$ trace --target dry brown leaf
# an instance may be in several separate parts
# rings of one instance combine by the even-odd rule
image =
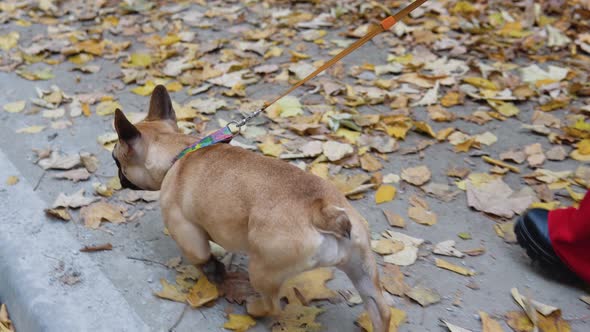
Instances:
[[[382,210],[386,217],[389,224],[390,225],[394,227],[405,228],[405,220],[399,215],[391,212],[387,210]]]
[[[94,203],[82,208],[80,212],[80,216],[84,221],[86,227],[93,229],[97,229],[100,225],[102,221],[108,221],[116,224],[125,222],[125,218],[123,214],[126,210],[124,207],[115,205],[105,202],[101,202]]]
[[[68,208],[77,208],[88,205],[94,202],[99,199],[96,197],[85,197],[84,195],[85,189],[81,189],[73,194],[69,196],[63,193],[60,193],[52,205],[52,208],[63,207]]]
[[[382,271],[381,278],[381,283],[384,289],[391,294],[401,297],[409,290],[409,286],[404,282],[404,276],[400,269],[397,265],[391,264],[385,264]]]
[[[162,290],[153,294],[161,298],[166,299],[177,302],[185,303],[187,299],[187,293],[182,292],[178,287],[178,286],[174,284],[170,284],[166,279],[162,278],[160,282],[162,286]]]
[[[433,212],[419,206],[411,206],[408,210],[408,217],[416,222],[420,224],[429,226],[433,225],[437,223],[437,215]]]
[[[314,300],[323,300],[335,297],[337,293],[326,287],[325,283],[333,278],[333,271],[329,268],[320,268],[302,273],[286,281],[281,288],[280,295],[281,298],[286,297],[291,304],[300,303],[300,299],[304,301],[303,305],[307,305]],[[299,298],[296,293],[297,291],[301,296]]]
[[[77,169],[71,170],[54,174],[53,176],[54,178],[63,179],[67,179],[76,182],[87,180],[90,176],[90,174],[86,168],[79,168]]]
[[[441,301],[441,298],[437,291],[422,286],[418,286],[411,289],[404,294],[407,296],[421,305],[421,306],[425,307],[430,305]]]
[[[431,173],[427,166],[422,165],[417,167],[407,168],[402,170],[401,177],[404,181],[417,186],[420,186],[429,181],[431,177]]]

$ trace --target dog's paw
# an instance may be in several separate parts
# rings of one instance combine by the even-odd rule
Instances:
[[[253,317],[264,317],[268,315],[268,311],[267,311],[263,301],[262,298],[258,297],[250,297],[247,301],[247,307],[246,305],[247,313]]]
[[[215,257],[211,256],[211,258],[202,266],[202,270],[208,280],[218,285],[222,284],[224,280],[226,272],[224,264],[219,261]]]

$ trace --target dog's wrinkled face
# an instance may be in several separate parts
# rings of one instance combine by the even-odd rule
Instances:
[[[115,113],[115,126],[119,139],[112,152],[112,156],[118,168],[118,174],[122,187],[137,190],[159,190],[163,178],[171,164],[169,155],[164,147],[156,143],[162,141],[161,135],[178,133],[175,114],[168,93],[164,87],[160,85],[155,88],[150,101],[150,108],[146,118],[134,126],[119,109]]]

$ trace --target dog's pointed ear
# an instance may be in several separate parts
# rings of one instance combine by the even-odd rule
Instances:
[[[117,133],[120,140],[127,143],[131,143],[137,139],[141,137],[141,133],[126,117],[120,109],[116,109],[115,114],[115,128]]]
[[[153,91],[151,96],[150,103],[149,111],[146,120],[152,120],[150,121],[161,120],[171,120],[176,122],[176,118],[174,108],[173,110],[171,99],[167,90],[163,85],[157,85]]]

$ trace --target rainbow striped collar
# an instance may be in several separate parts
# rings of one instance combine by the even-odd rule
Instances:
[[[229,143],[233,139],[234,135],[231,131],[227,125],[211,134],[196,142],[183,150],[175,157],[174,162],[193,152],[205,147],[213,145],[219,143]]]

